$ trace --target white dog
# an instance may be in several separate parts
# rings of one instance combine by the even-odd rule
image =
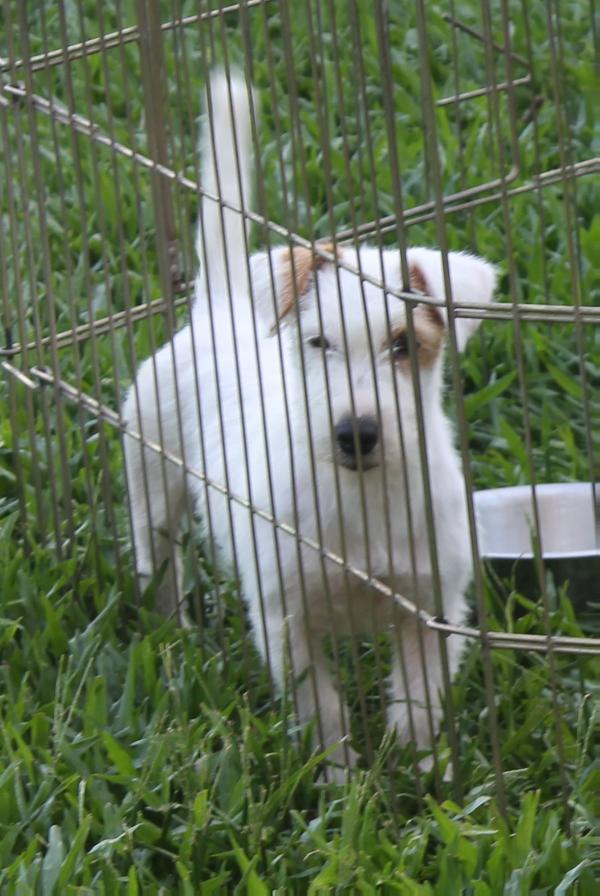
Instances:
[[[430,746],[441,711],[442,664],[438,636],[419,622],[348,569],[361,569],[435,614],[431,551],[435,551],[445,618],[462,623],[471,568],[464,484],[450,426],[441,406],[446,309],[421,302],[413,309],[414,340],[408,333],[406,303],[381,287],[402,289],[400,252],[393,250],[336,248],[337,260],[325,257],[334,250],[279,247],[247,257],[245,220],[235,210],[248,204],[251,149],[250,92],[239,76],[216,73],[211,80],[212,131],[203,137],[203,181],[208,194],[219,194],[225,206],[205,198],[197,244],[201,265],[190,323],[140,367],[124,406],[126,464],[138,574],[144,584],[162,569],[157,599],[162,611],[173,611],[182,598],[179,535],[182,512],[189,497],[224,563],[239,575],[257,646],[280,688],[289,672],[294,678],[296,711],[302,724],[316,716],[322,745],[338,744],[333,760],[351,764],[356,754],[343,742],[349,718],[322,646],[324,637],[391,629],[393,653],[388,721],[403,742],[414,739],[419,748]],[[460,252],[447,256],[454,302],[487,302],[492,296],[496,274],[487,262]],[[407,251],[411,290],[444,301],[445,295],[441,253],[417,247]],[[435,534],[433,549],[428,531],[412,369],[417,364]],[[446,642],[450,675],[456,670],[463,640],[453,635]],[[457,345],[462,348],[480,321],[456,319]]]

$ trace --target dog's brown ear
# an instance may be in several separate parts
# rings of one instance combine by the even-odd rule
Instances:
[[[496,272],[494,267],[484,259],[461,252],[449,252],[448,261],[453,304],[485,304],[492,299],[496,281]],[[442,260],[440,251],[423,248],[408,249],[407,257],[409,268],[410,286],[412,290],[439,300],[441,305],[422,305],[432,321],[447,326],[447,312]],[[483,315],[478,318],[455,317],[455,328],[458,348],[461,352],[481,322]]]
[[[424,295],[428,295],[428,287],[425,275],[419,264],[413,263],[409,265],[409,283],[411,290],[420,293]]]
[[[319,253],[310,248],[296,246],[290,250],[283,250],[281,254],[278,288],[278,322],[283,320],[294,308],[296,304],[309,292],[313,283],[314,274],[321,269],[329,262],[324,253],[336,255],[335,247],[329,243],[318,243]]]
[[[289,316],[297,304],[312,288],[315,273],[329,262],[324,253],[336,254],[332,244],[318,244],[319,251],[304,247],[296,246],[291,249],[287,247],[278,248],[269,253],[259,253],[251,258],[252,280],[255,306],[268,325],[270,332],[275,332],[279,323]]]
[[[427,296],[434,296],[427,281],[426,276],[422,268],[416,263],[409,264],[409,283],[411,291]],[[424,303],[418,306],[421,319],[435,329],[445,331],[446,327],[445,316],[437,306]]]
[[[424,303],[415,306],[413,317],[418,345],[418,356],[420,368],[432,366],[439,356],[444,344],[446,333],[446,326],[445,317],[435,305]],[[427,296],[432,295],[423,267],[413,261],[409,266],[409,285],[412,292]]]

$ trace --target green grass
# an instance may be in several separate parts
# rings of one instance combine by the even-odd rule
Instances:
[[[599,659],[557,655],[554,672],[544,655],[497,651],[491,656],[506,812],[501,812],[479,645],[472,646],[452,690],[461,768],[457,788],[415,774],[412,752],[387,740],[346,789],[321,784],[310,732],[296,738],[287,700],[273,700],[265,672],[253,651],[232,583],[219,577],[193,540],[188,547],[188,579],[220,599],[206,598],[202,632],[184,633],[154,615],[150,593],[140,605],[132,575],[119,441],[112,428],[46,387],[33,391],[8,376],[0,382],[0,892],[9,894],[118,893],[262,893],[593,894],[600,874]],[[17,104],[8,109],[1,184],[3,320],[16,342],[59,331],[160,295],[151,181],[126,161]],[[267,215],[310,236],[394,212],[378,43],[371,2],[357,3],[367,97],[358,90],[350,4],[336,3],[337,72],[330,4],[293,5],[291,47],[276,7],[249,15],[253,76],[262,98],[262,160]],[[598,477],[600,348],[596,328],[584,327],[579,344],[570,324],[523,325],[524,383],[516,372],[517,333],[512,323],[485,324],[462,362],[475,485],[481,487]],[[533,303],[600,303],[598,183],[589,176],[572,184],[495,202],[447,217],[449,246],[479,251],[500,265],[500,297]],[[147,151],[137,47],[131,44],[69,68],[76,108],[124,143]],[[115,408],[137,362],[165,337],[163,320],[133,326],[134,358],[125,328],[53,354],[46,348],[29,350],[12,363],[55,366],[62,378]],[[396,128],[406,206],[431,198],[422,131],[417,39],[413,4],[390,2]],[[534,84],[516,91],[517,129],[524,179],[561,163],[546,10],[542,4],[529,4]],[[205,60],[223,59],[219,21],[211,34],[194,26],[166,42],[173,167],[196,177],[196,121]],[[562,91],[571,162],[598,155],[593,132],[594,67],[589,6],[571,0],[561,5]],[[437,111],[444,189],[451,192],[497,176],[497,140],[490,140],[488,104],[479,99]],[[519,595],[509,582],[487,582],[487,622],[493,629],[539,633],[546,630],[537,594]],[[24,33],[10,3],[2,39],[14,38],[17,54],[61,45],[60,5],[32,6]],[[441,5],[427,4],[435,96],[454,92],[451,35]],[[564,589],[550,589],[550,629],[567,635],[599,634],[597,597],[591,594],[586,615],[574,610]],[[183,271],[194,272],[190,243],[197,199],[182,190],[173,190]],[[486,83],[485,56],[475,40],[458,36],[461,90]],[[34,75],[35,91],[68,104],[67,70],[61,66]],[[364,644],[364,673],[376,738],[382,730],[373,646]],[[304,166],[292,164],[300,150],[299,133],[290,126],[288,60],[296,75]],[[102,3],[106,31],[135,20],[135,3]],[[224,22],[230,59],[243,61],[245,43],[234,14]],[[510,4],[515,49],[526,56],[527,36],[517,4]],[[77,5],[64,5],[67,42],[81,39]],[[85,36],[99,33],[99,5],[82,2]],[[435,226],[426,222],[409,228],[410,243],[436,243]],[[479,4],[458,2],[455,15],[479,29]],[[364,743],[355,684],[349,671],[357,743]],[[500,101],[501,143],[510,158],[506,104]],[[315,104],[316,75],[335,102]],[[534,125],[528,116],[533,95],[543,97]],[[533,454],[524,447],[526,397]],[[377,173],[372,181],[366,138],[371,136]],[[446,732],[438,748],[443,766],[451,754]],[[314,38],[320,58],[316,72],[308,49]],[[329,154],[322,151],[320,129],[327,125]],[[495,12],[494,35],[502,37]]]

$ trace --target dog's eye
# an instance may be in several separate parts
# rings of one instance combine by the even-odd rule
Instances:
[[[392,354],[395,359],[400,359],[408,356],[408,341],[406,333],[403,333],[396,337],[395,337],[391,344],[391,348]]]
[[[405,331],[394,338],[391,344],[391,349],[394,359],[400,359],[407,358],[409,354],[409,350],[408,337]],[[415,345],[417,349],[421,346],[417,339]]]
[[[329,341],[322,335],[310,337],[307,341],[310,346],[316,348],[329,349],[330,345]]]

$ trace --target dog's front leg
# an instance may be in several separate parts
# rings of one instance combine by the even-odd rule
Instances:
[[[265,614],[265,626],[260,618],[253,620],[259,648],[269,666],[272,677],[278,689],[282,692],[288,682],[293,692],[293,700],[299,722],[303,726],[315,720],[317,737],[322,750],[337,745],[328,760],[332,765],[327,767],[327,778],[341,784],[346,778],[346,768],[355,764],[357,755],[347,742],[350,734],[349,712],[338,689],[335,685],[328,660],[324,652],[322,634],[311,630],[303,614],[299,613],[283,617],[279,614]]]
[[[431,748],[438,731],[443,711],[441,699],[444,681],[441,649],[438,633],[423,626],[418,630],[419,623],[409,615],[398,611],[393,634],[393,662],[390,680],[390,702],[388,710],[388,727],[395,729],[400,743],[405,744],[414,741],[416,748],[422,750]],[[455,676],[464,644],[459,636],[451,636],[445,641],[450,677]],[[425,757],[419,764],[425,772],[432,766],[432,757]]]

